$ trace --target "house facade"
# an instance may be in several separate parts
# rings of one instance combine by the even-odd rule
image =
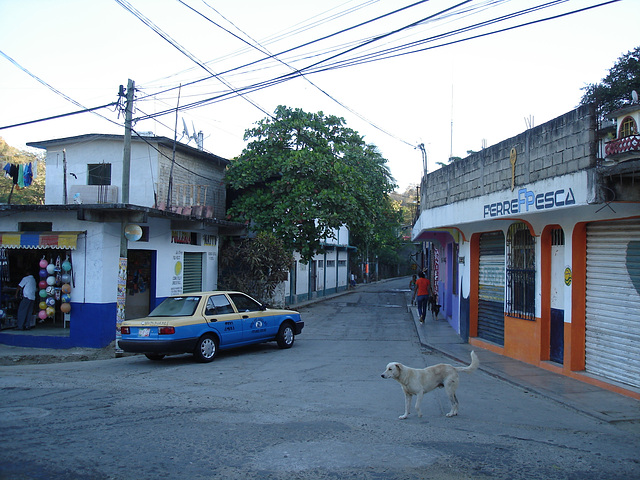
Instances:
[[[291,305],[347,290],[349,281],[349,254],[356,249],[349,245],[349,229],[345,226],[334,230],[333,235],[326,237],[322,243],[322,249],[307,263],[302,262],[299,252],[294,252],[294,262],[290,271],[288,280],[284,284],[284,304]]]
[[[424,241],[427,263],[445,318],[463,339],[494,352],[640,398],[640,144],[637,130],[640,106],[636,104],[613,114],[615,123],[605,128],[598,126],[593,106],[584,106],[422,177],[421,213],[413,229],[413,241]]]
[[[243,226],[223,220],[225,205],[224,171],[228,162],[223,158],[179,143],[174,146],[172,139],[149,135],[132,139],[129,182],[123,182],[123,155],[124,137],[115,135],[85,135],[75,137],[29,143],[29,146],[46,149],[46,193],[44,205],[1,205],[0,242],[3,258],[3,285],[9,295],[3,295],[4,327],[11,326],[11,318],[15,304],[9,294],[25,274],[32,273],[38,282],[38,294],[32,322],[33,329],[24,334],[6,327],[0,332],[0,343],[25,346],[55,348],[88,347],[101,348],[116,340],[118,324],[125,319],[144,316],[168,295],[216,289],[219,235],[241,233]],[[129,203],[122,203],[123,187],[129,190]]]

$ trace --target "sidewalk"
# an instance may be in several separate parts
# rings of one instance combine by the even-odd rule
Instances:
[[[463,364],[470,363],[470,351],[475,350],[480,359],[480,369],[490,375],[546,398],[551,399],[567,407],[608,423],[621,424],[640,433],[640,401],[553,372],[465,343],[442,316],[434,321],[429,313],[424,323],[420,324],[416,306],[408,305],[421,344]]]

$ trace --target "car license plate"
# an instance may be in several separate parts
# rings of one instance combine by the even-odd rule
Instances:
[[[150,328],[142,328],[138,330],[138,336],[141,337],[149,337],[150,335]]]

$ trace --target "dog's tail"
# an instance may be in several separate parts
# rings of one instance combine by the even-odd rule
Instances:
[[[471,364],[467,367],[455,367],[457,371],[470,373],[474,371],[478,368],[479,364],[479,360],[477,356],[473,350],[471,353],[471,360],[472,358]]]

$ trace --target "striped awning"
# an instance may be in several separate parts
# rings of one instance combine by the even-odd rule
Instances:
[[[72,250],[76,249],[78,235],[83,232],[0,232],[0,248],[8,248],[45,249],[68,249]]]

